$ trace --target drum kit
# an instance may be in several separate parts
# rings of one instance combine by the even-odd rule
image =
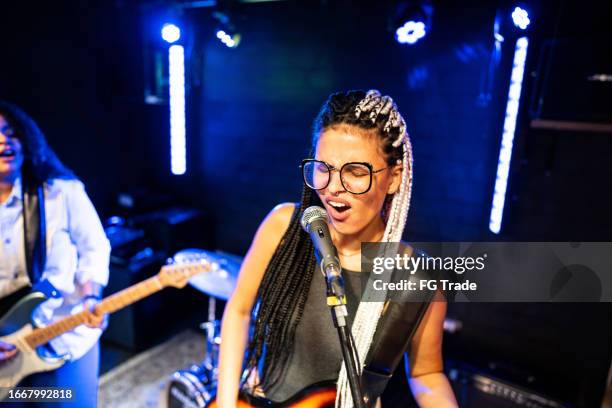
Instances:
[[[186,407],[195,408],[205,407],[212,398],[217,384],[219,353],[221,341],[221,322],[215,318],[217,301],[227,301],[231,295],[236,285],[238,274],[242,261],[241,257],[219,251],[215,252],[198,249],[187,249],[179,252],[172,259],[173,263],[185,263],[194,258],[204,258],[212,264],[217,266],[207,273],[196,275],[188,282],[191,286],[209,297],[208,320],[200,325],[206,335],[206,353],[203,361],[188,368],[174,372],[162,395],[161,405],[170,408],[181,408]]]

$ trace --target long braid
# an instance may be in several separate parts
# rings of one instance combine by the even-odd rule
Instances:
[[[393,128],[398,128],[399,134],[391,145],[397,147],[402,146],[402,178],[398,191],[394,194],[390,207],[385,230],[382,240],[384,242],[397,242],[401,240],[409,208],[412,185],[412,167],[413,163],[411,143],[407,133],[405,123],[394,104],[393,103],[385,128],[387,133]],[[384,302],[361,302],[357,310],[351,330],[354,338],[360,365],[357,370],[361,373],[376,330],[377,324],[384,306]],[[336,408],[352,408],[353,403],[345,365],[343,362],[340,372],[337,385]],[[382,97],[378,91],[370,91],[357,107],[358,114],[369,111],[378,115],[382,112],[374,112],[382,103],[391,104],[389,97]],[[379,100],[378,104],[372,103],[367,99]],[[396,123],[387,124],[392,121]]]
[[[258,363],[263,355],[262,380],[261,385],[264,390],[276,384],[290,355],[296,328],[301,319],[316,262],[311,241],[299,224],[300,211],[295,211],[287,229],[265,272],[257,294],[257,301],[259,305],[246,355],[246,365],[249,372],[257,368]],[[317,198],[310,190],[304,186],[299,209],[316,204]]]

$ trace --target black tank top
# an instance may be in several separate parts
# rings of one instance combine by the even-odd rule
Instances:
[[[342,361],[342,355],[337,330],[333,324],[330,308],[326,305],[326,288],[325,279],[318,266],[314,272],[311,284],[301,320],[296,329],[294,345],[294,349],[288,361],[287,366],[278,382],[266,392],[266,398],[276,402],[281,402],[286,400],[310,385],[323,381],[337,381]],[[347,324],[351,327],[364,288],[367,281],[368,273],[357,272],[343,269],[349,317]]]

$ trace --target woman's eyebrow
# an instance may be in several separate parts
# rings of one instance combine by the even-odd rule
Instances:
[[[338,169],[343,165],[341,165],[337,167],[332,163],[328,162],[330,161],[320,160],[321,161],[334,168],[338,168]]]

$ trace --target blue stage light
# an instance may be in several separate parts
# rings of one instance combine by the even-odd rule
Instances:
[[[180,45],[173,45],[169,47],[169,89],[170,121],[170,143],[171,165],[171,172],[175,175],[183,175],[186,171],[186,126],[185,103],[185,77],[184,48]]]
[[[404,44],[414,44],[421,38],[425,37],[426,33],[426,26],[424,22],[420,21],[416,21],[410,20],[396,30],[396,39],[399,43]]]
[[[520,103],[520,98],[523,79],[528,46],[528,39],[525,37],[520,37],[516,42],[511,79],[509,89],[500,150],[490,217],[489,228],[493,233],[498,234],[501,228],[507,188],[508,178],[510,169],[513,143]]]
[[[529,15],[528,17],[528,12],[520,7],[516,6],[511,15],[515,26],[523,30],[524,30],[529,26],[530,22]]]
[[[169,23],[165,23],[167,24],[164,24],[161,31],[161,35],[164,40],[169,43],[173,43],[179,40],[181,35],[181,32],[179,27],[174,24]]]
[[[231,35],[227,33],[223,30],[218,30],[216,34],[216,37],[224,44],[228,47],[231,48],[235,48],[238,44],[240,40],[240,34],[237,34]]]

